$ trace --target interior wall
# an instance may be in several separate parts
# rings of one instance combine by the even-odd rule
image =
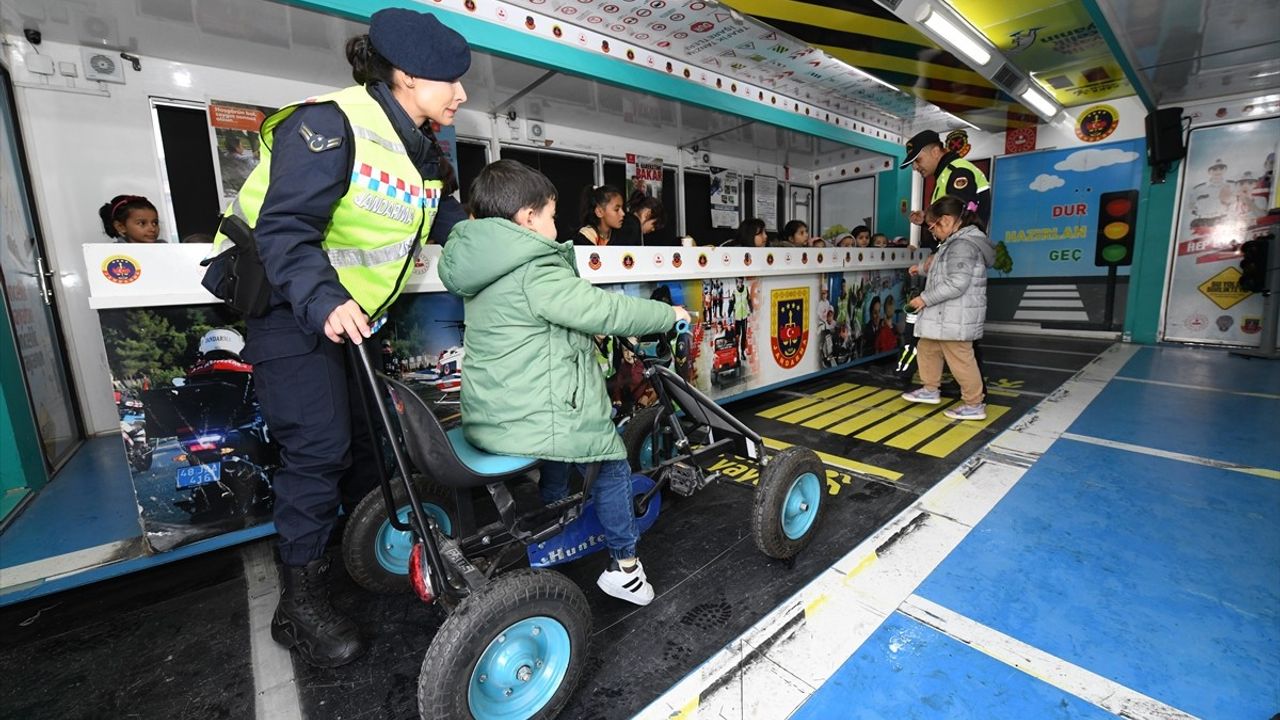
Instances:
[[[80,247],[86,242],[107,242],[97,215],[97,208],[115,194],[127,193],[148,196],[159,206],[163,196],[162,173],[150,103],[152,97],[204,103],[213,98],[273,107],[340,87],[281,79],[207,66],[144,57],[140,73],[126,67],[126,85],[106,85],[58,76],[49,79],[28,72],[19,50],[29,46],[10,35],[3,58],[14,78],[17,105],[30,159],[33,188],[51,263],[58,273],[57,292],[80,403],[89,433],[118,432],[119,417],[109,392],[109,373],[97,314],[89,308],[86,273],[100,270],[85,267]],[[531,147],[621,158],[628,152],[659,157],[674,167],[692,159],[673,145],[623,140],[625,127],[599,132],[546,124],[546,142],[511,141],[489,115],[464,107],[457,122],[458,135]],[[712,153],[708,164],[744,173],[784,177],[783,166]],[[57,61],[81,63],[80,46],[45,41],[39,51]],[[669,222],[677,222],[677,209],[672,207]],[[162,228],[162,236],[173,236],[173,228]]]

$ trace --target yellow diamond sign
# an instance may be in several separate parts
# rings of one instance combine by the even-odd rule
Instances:
[[[1199,286],[1199,291],[1223,310],[1229,309],[1251,295],[1252,293],[1242,290],[1239,286],[1239,280],[1242,274],[1237,267],[1232,266],[1226,268],[1207,280]]]

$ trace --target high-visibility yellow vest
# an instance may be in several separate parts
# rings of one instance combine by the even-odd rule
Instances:
[[[946,195],[950,182],[952,171],[957,168],[961,168],[971,171],[975,180],[974,194],[989,188],[989,183],[983,172],[972,163],[963,158],[956,157],[937,174],[934,190],[931,199],[931,204]]]
[[[336,206],[321,244],[338,275],[340,282],[372,320],[381,315],[399,295],[409,280],[419,246],[424,244],[443,193],[443,183],[438,180],[424,180],[408,155],[385,111],[363,86],[356,86],[310,99],[304,104],[331,103],[345,114],[354,139],[353,162],[349,187]],[[261,128],[261,160],[224,214],[240,217],[251,228],[255,227],[269,185],[273,131],[301,105],[294,103],[267,117]],[[315,151],[325,152],[324,144],[334,139],[313,135],[303,126],[302,133]],[[218,254],[226,236],[219,232],[215,238],[214,255]]]

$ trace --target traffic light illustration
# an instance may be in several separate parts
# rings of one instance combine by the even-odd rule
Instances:
[[[1122,266],[1132,266],[1135,239],[1138,202],[1138,190],[1104,192],[1099,199],[1099,216],[1094,264],[1099,267]]]

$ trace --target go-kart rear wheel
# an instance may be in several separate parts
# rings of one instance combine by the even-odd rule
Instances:
[[[674,440],[666,428],[661,428],[655,434],[654,429],[664,409],[660,404],[645,409],[635,414],[628,422],[622,434],[623,443],[627,453],[628,462],[633,470],[638,472],[651,468],[672,457],[674,453]]]
[[[574,691],[585,663],[592,616],[582,589],[559,573],[547,570],[521,570],[500,575],[465,599],[440,627],[425,655],[418,683],[419,712],[422,718],[472,718],[476,720],[521,720],[525,718],[555,718]]]
[[[795,556],[809,543],[820,524],[825,506],[825,468],[813,450],[801,447],[790,447],[772,458],[766,466],[754,493],[754,505],[752,517],[752,530],[757,547],[767,556],[777,559],[788,559]]]
[[[409,591],[408,568],[413,542],[412,533],[398,530],[389,522],[381,489],[375,486],[361,501],[348,519],[342,541],[342,554],[348,573],[362,587],[373,592],[388,594]],[[447,536],[453,533],[452,496],[448,491],[415,475],[415,489],[422,507],[429,517],[433,518]],[[392,478],[391,486],[398,518],[407,523],[411,509],[405,488],[398,478]]]

